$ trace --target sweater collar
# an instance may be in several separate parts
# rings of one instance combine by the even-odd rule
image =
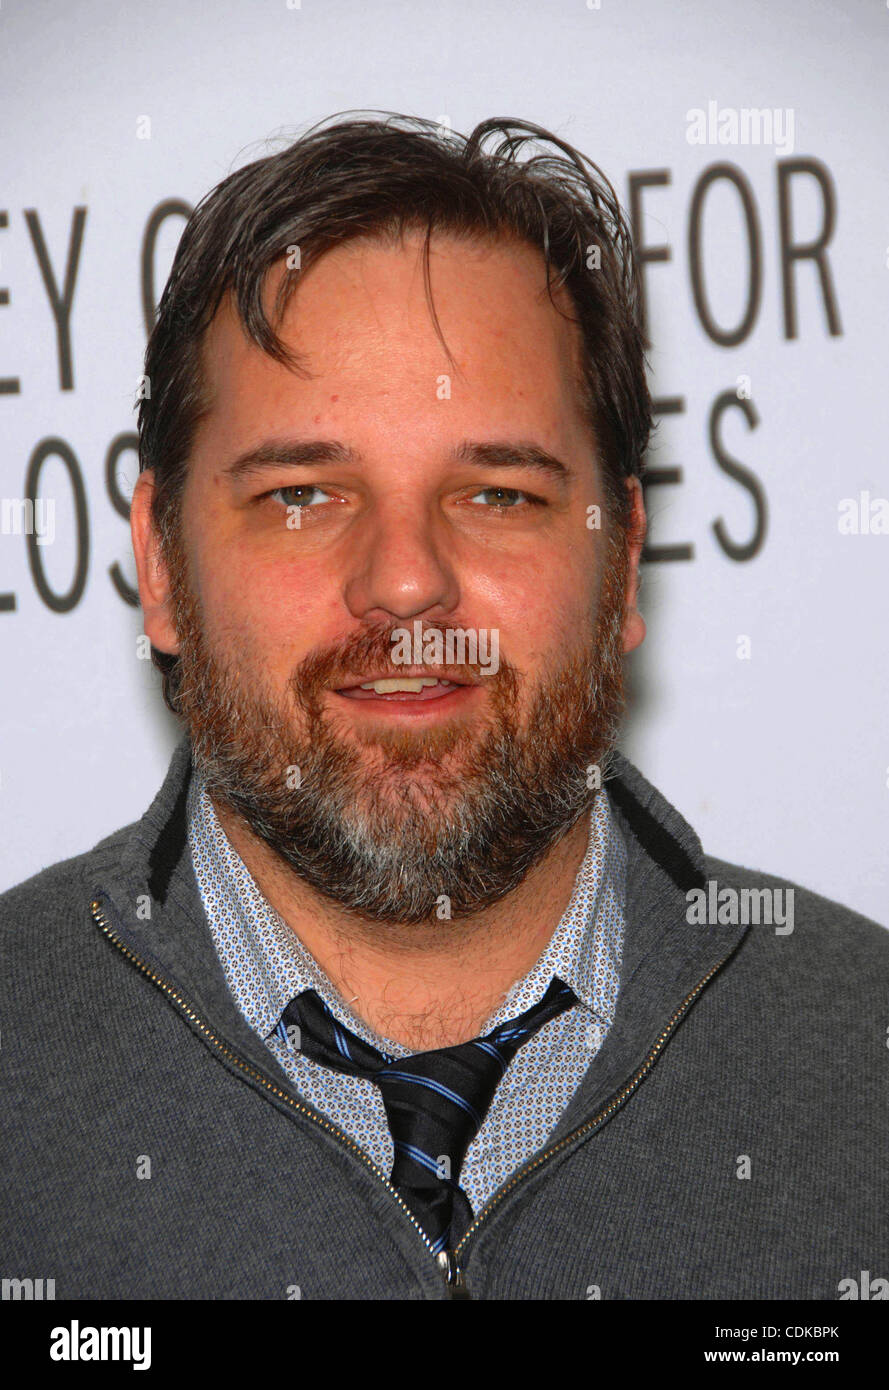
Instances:
[[[705,858],[699,839],[687,822],[623,755],[615,751],[610,758],[604,784],[612,811],[627,848],[624,942],[620,989],[614,1020],[603,1045],[555,1134],[567,1133],[593,1109],[609,1098],[643,1061],[661,1032],[699,982],[737,947],[747,928],[691,924],[688,920],[688,891],[706,886]],[[194,874],[188,844],[188,794],[192,771],[190,742],[185,735],[176,747],[164,783],[141,820],[98,845],[93,855],[93,895],[105,905],[124,944],[184,997],[209,1025],[263,1071],[288,1085],[286,1076],[242,1016],[231,995],[212,940]]]
[[[375,1034],[361,1018],[352,1014],[313,956],[268,901],[222,828],[201,773],[193,770],[188,797],[188,832],[191,856],[206,916],[233,995],[254,1030],[267,1039],[278,1028],[285,1006],[303,990],[314,989],[344,1026],[387,1055],[408,1056],[410,1050]],[[585,818],[589,826],[586,848],[569,901],[544,950],[478,1031],[483,1034],[530,1008],[543,997],[555,976],[569,985],[580,1003],[605,1026],[610,1025],[616,1000],[622,940],[622,911],[626,850],[605,791],[600,791]]]

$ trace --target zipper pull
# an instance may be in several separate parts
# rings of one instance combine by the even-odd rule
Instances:
[[[469,1294],[466,1287],[463,1269],[460,1265],[454,1252],[450,1250],[445,1250],[438,1253],[437,1258],[437,1263],[447,1283],[452,1298],[459,1299],[469,1299]]]

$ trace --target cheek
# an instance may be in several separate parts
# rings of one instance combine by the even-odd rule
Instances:
[[[476,611],[491,614],[485,625],[499,628],[501,648],[505,657],[521,671],[530,671],[544,661],[564,659],[564,653],[587,640],[593,625],[596,597],[598,590],[598,569],[593,552],[581,546],[566,546],[527,556],[520,566],[491,567],[476,576],[471,588],[472,597],[465,608],[471,622]]]
[[[231,556],[227,562],[208,571],[200,588],[207,640],[222,647],[232,658],[246,658],[251,665],[273,677],[278,674],[286,678],[308,650],[330,643],[336,611],[328,574],[320,567],[290,564],[280,561],[262,563],[253,558]]]

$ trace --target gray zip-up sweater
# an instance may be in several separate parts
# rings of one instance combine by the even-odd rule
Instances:
[[[428,1299],[838,1299],[842,1280],[889,1277],[889,933],[870,920],[787,882],[706,857],[693,830],[631,764],[617,756],[607,790],[628,846],[626,928],[619,1003],[606,1040],[548,1144],[495,1194],[455,1251],[438,1259],[387,1180],[355,1144],[304,1103],[239,1012],[227,988],[198,894],[185,836],[190,747],[182,741],[160,792],[144,817],[83,855],[54,866],[0,897],[2,1172],[1,1278],[55,1280],[56,1299]],[[793,928],[689,923],[689,890],[736,889],[793,889]]]

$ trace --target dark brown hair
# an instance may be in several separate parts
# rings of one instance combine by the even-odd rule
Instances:
[[[197,426],[208,409],[201,355],[204,335],[226,292],[231,291],[244,329],[267,354],[298,372],[301,364],[278,337],[263,308],[263,290],[269,269],[296,245],[301,272],[335,246],[363,236],[391,237],[411,228],[425,230],[425,275],[429,296],[429,239],[434,230],[475,238],[517,238],[539,249],[545,261],[550,296],[564,286],[573,306],[582,342],[582,394],[598,454],[607,511],[613,522],[626,527],[630,518],[624,478],[639,474],[653,423],[638,313],[636,269],[631,234],[611,184],[599,168],[567,143],[537,125],[509,118],[487,119],[466,138],[432,122],[388,113],[346,114],[314,127],[283,150],[253,162],[225,178],[196,206],[183,232],[146,351],[145,370],[151,389],[138,405],[140,469],[155,470],[154,521],[166,551],[177,543],[180,501]],[[276,321],[299,282],[298,274],[283,276],[274,308]],[[167,676],[178,659],[153,652],[155,662]]]

